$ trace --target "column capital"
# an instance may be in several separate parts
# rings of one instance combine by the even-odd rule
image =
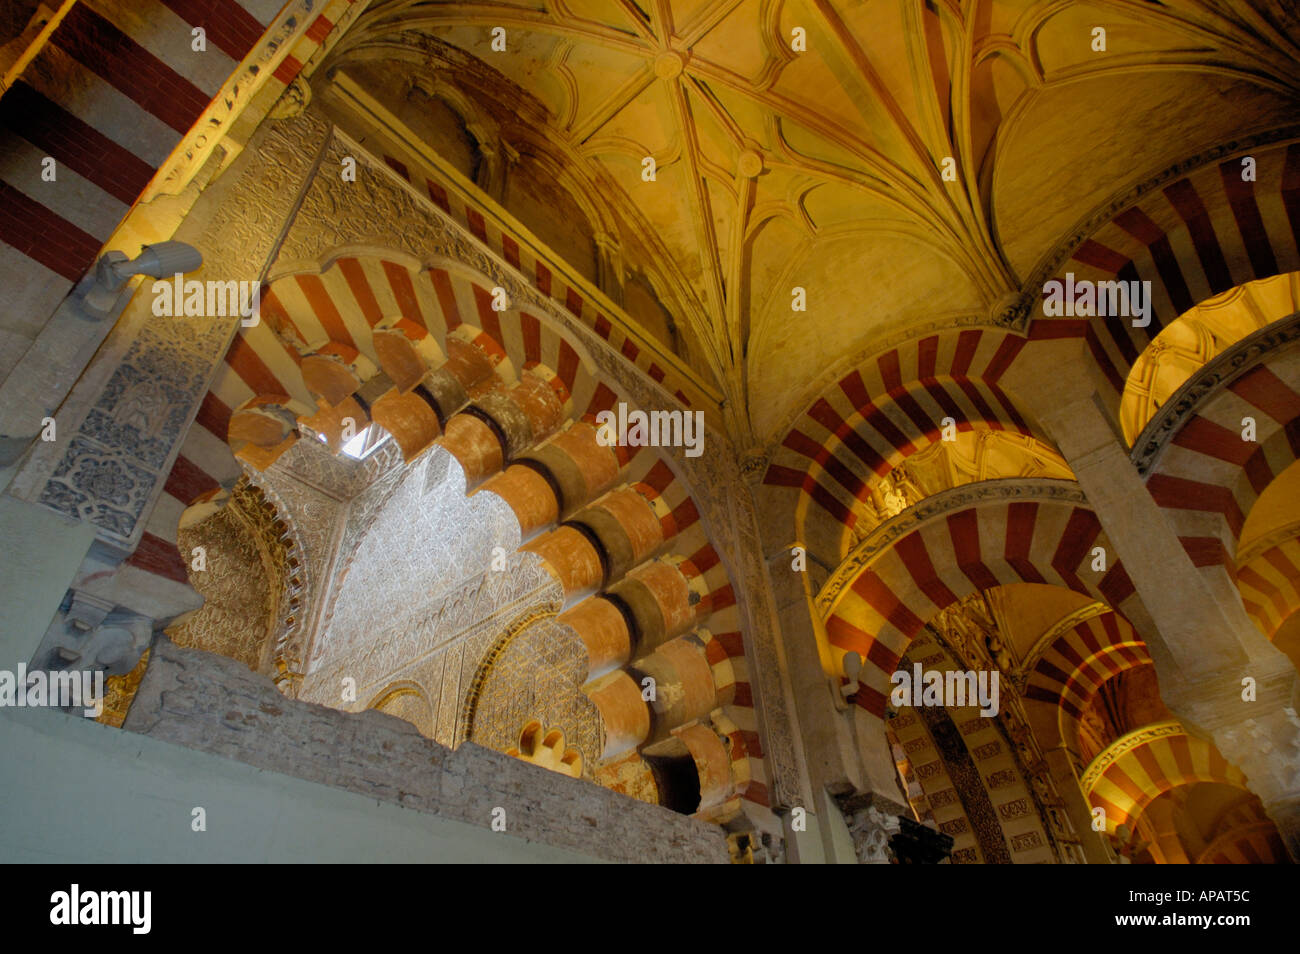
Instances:
[[[896,860],[890,842],[901,832],[900,817],[907,810],[878,796],[849,796],[838,800],[852,839],[859,864],[891,864]]]
[[[1238,766],[1248,777],[1252,788],[1264,801],[1300,795],[1300,717],[1296,716],[1300,701],[1300,678],[1287,658],[1279,653],[1276,660],[1252,662],[1194,682],[1171,681],[1162,687],[1162,699],[1189,729],[1212,738],[1222,755]]]
[[[1189,728],[1212,739],[1220,754],[1244,773],[1250,790],[1259,796],[1268,815],[1274,820],[1292,857],[1300,860],[1300,679],[1290,661],[1278,651],[1275,659],[1261,660],[1192,682],[1171,681],[1167,687],[1162,684],[1162,699]]]

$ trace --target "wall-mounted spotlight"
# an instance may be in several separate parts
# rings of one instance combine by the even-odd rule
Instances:
[[[86,275],[76,289],[76,294],[80,296],[82,310],[89,316],[97,320],[107,319],[115,308],[120,290],[131,276],[141,274],[156,278],[170,277],[178,273],[188,273],[200,267],[203,261],[202,253],[191,245],[177,241],[168,241],[145,246],[139,256],[132,261],[121,251],[109,251],[100,258],[93,271]]]

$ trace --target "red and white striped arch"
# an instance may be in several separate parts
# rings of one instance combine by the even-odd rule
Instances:
[[[491,309],[491,286],[479,276],[449,262],[425,268],[397,254],[358,251],[328,260],[320,271],[283,275],[264,289],[260,323],[238,332],[202,403],[131,563],[176,582],[186,583],[185,563],[175,549],[180,515],[196,500],[236,481],[242,472],[227,442],[233,413],[250,406],[278,406],[297,419],[315,416],[321,404],[303,379],[303,362],[318,354],[337,357],[364,379],[381,365],[375,333],[396,329],[433,363],[445,352],[447,334],[459,328],[484,327],[478,341],[503,356],[496,373],[508,379],[518,370],[539,367],[549,370],[568,393],[574,409],[591,415],[612,405],[618,396],[589,372],[587,359],[548,323],[532,313],[515,309],[499,313]],[[654,465],[646,455],[636,479]]]
[[[616,352],[666,389],[685,407],[705,405],[711,401],[688,376],[666,362],[662,362],[623,328],[610,320],[599,303],[574,280],[555,270],[524,242],[504,229],[487,209],[472,200],[448,181],[436,181],[440,175],[418,157],[391,144],[383,144],[383,160],[394,172],[428,195],[429,199],[517,271],[539,291],[588,326]]]
[[[1166,326],[1199,302],[1249,281],[1300,269],[1300,142],[1256,148],[1248,153],[1256,162],[1256,181],[1242,181],[1242,154],[1203,166],[1163,186],[1146,191],[1140,199],[1116,213],[1075,246],[1069,258],[1042,280],[1061,279],[1071,271],[1077,281],[1151,281],[1153,316],[1149,326],[1140,329],[1123,318],[1053,319],[1036,314],[1034,325],[1059,324],[1068,335],[1083,337],[1103,376],[1118,398],[1137,358]]]
[[[1190,735],[1176,722],[1143,727],[1116,740],[1096,758],[1085,772],[1081,782],[1086,797],[1093,806],[1104,808],[1107,831],[1113,833],[1120,824],[1127,824],[1131,830],[1149,805],[1164,793],[1180,786],[1203,782],[1224,783],[1246,790],[1246,779],[1242,772],[1225,760],[1212,743]]]
[[[1259,364],[1201,402],[1166,445],[1146,476],[1146,487],[1166,515],[1194,564],[1201,567],[1225,567],[1234,577],[1237,542],[1250,510],[1268,485],[1300,456],[1300,344],[1266,356]],[[1243,440],[1243,421],[1250,417],[1256,424],[1256,441]]]
[[[350,366],[363,378],[381,363],[383,333],[395,329],[435,366],[446,352],[447,336],[472,327],[483,345],[502,352],[498,375],[513,375],[512,367],[556,366],[575,418],[608,408],[618,396],[592,376],[580,354],[546,323],[527,312],[491,310],[491,290],[457,267],[417,267],[390,257],[346,255],[331,261],[321,272],[282,276],[269,287],[262,307],[263,324],[244,332],[242,353],[238,341],[213,387],[211,404],[226,408],[227,402],[275,399],[278,393],[290,392],[289,400],[318,403],[302,376],[303,363],[313,355],[332,354]],[[730,741],[731,778],[744,780],[733,795],[766,806],[768,785],[734,590],[685,484],[666,456],[652,448],[619,448],[620,482],[632,486],[649,501],[659,519],[665,541],[692,590],[705,595],[696,611],[707,615],[709,629],[699,633],[712,668]]]
[[[304,356],[329,353],[356,367],[357,376],[363,380],[383,362],[376,346],[376,331],[398,330],[427,352],[432,362],[444,355],[447,335],[464,325],[481,329],[509,357],[509,368],[498,368],[498,375],[509,380],[513,369],[524,370],[540,365],[553,370],[579,412],[594,413],[609,406],[614,397],[590,374],[588,361],[550,322],[530,311],[512,308],[501,313],[493,309],[492,283],[454,263],[421,266],[393,253],[357,253],[336,257],[318,272],[281,276],[267,287],[262,299],[262,323],[240,331],[212,388],[213,397],[227,408],[238,408],[262,400],[286,397],[284,405],[300,417],[316,413],[317,401],[301,375]]]
[[[1224,782],[1246,790],[1243,773],[1224,760],[1212,744],[1190,735],[1176,723],[1143,726],[1110,742],[1085,771],[1080,783],[1091,805],[1105,808],[1107,830],[1113,833],[1120,823],[1133,828],[1147,807],[1163,794],[1178,787],[1203,782]],[[1025,696],[1058,707],[1059,742],[1079,750],[1080,718],[1104,684],[1122,673],[1153,664],[1146,646],[1126,619],[1113,611],[1083,621],[1060,635],[1039,659],[1030,673]],[[1260,830],[1265,845],[1243,848],[1247,855],[1254,851],[1260,858],[1285,857],[1269,853],[1269,832]],[[1237,852],[1236,842],[1250,839],[1236,834],[1221,843],[1214,854]],[[1272,840],[1277,841],[1276,829],[1266,821]],[[1048,739],[1039,739],[1046,748],[1059,743]]]
[[[748,782],[740,794],[746,800],[765,806],[769,805],[769,784],[742,630],[742,620],[730,576],[708,538],[708,532],[686,487],[666,458],[649,448],[626,448],[630,456],[621,473],[622,482],[632,485],[650,501],[660,519],[665,541],[670,541],[671,552],[685,558],[681,568],[690,581],[699,578],[698,591],[706,594],[707,628],[695,631],[705,643],[725,717],[733,724],[731,756],[734,762],[744,761],[743,773]]]
[[[1272,640],[1283,622],[1300,607],[1300,539],[1292,538],[1267,548],[1237,568],[1236,581],[1245,609],[1262,632]]]
[[[773,454],[759,490],[766,512],[776,515],[819,562],[835,567],[848,548],[852,528],[861,517],[871,482],[941,438],[944,418],[951,418],[960,432],[979,428],[1009,431],[1042,439],[1031,418],[997,383],[1025,344],[1025,338],[1004,332],[972,329],[917,338],[870,358],[825,391],[796,421]]]
[[[1091,509],[1068,501],[1023,499],[1010,502],[991,500],[931,518],[898,540],[861,570],[838,593],[826,616],[825,630],[834,657],[854,650],[863,657],[862,686],[854,698],[858,705],[883,717],[890,688],[889,678],[910,643],[930,617],[970,593],[1013,583],[1047,583],[1085,593],[1132,618],[1146,619],[1132,583]],[[1105,572],[1092,571],[1094,547],[1102,547],[1108,555]]]
[[[1081,622],[1057,637],[1035,664],[1027,681],[1025,697],[1042,701],[1057,707],[1060,741],[1077,749],[1079,720],[1099,689],[1112,678],[1129,669],[1152,663],[1145,643],[1123,616],[1114,612],[1106,612]],[[1049,748],[1048,740],[1040,740]]]

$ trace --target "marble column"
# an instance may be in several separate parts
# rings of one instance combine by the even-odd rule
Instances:
[[[1245,772],[1250,788],[1260,797],[1295,858],[1300,859],[1300,720],[1296,720],[1297,672],[1290,662],[1252,623],[1226,570],[1197,569],[1184,549],[1172,525],[1148,491],[1091,375],[1092,363],[1080,340],[1039,340],[1026,347],[1003,382],[1026,406],[1034,408],[1041,424],[1066,459],[1116,551],[1108,560],[1122,560],[1150,619],[1132,621],[1148,644],[1159,680],[1162,699],[1190,730],[1212,739],[1222,755]],[[1255,680],[1254,701],[1247,700],[1242,681]]]
[[[837,681],[826,674],[818,647],[818,622],[812,602],[813,584],[808,571],[792,569],[791,551],[780,551],[767,561],[800,724],[803,728],[803,744],[813,790],[825,789],[833,795],[877,793],[896,801],[901,800],[896,780],[897,775],[881,721],[850,703],[836,704]]]

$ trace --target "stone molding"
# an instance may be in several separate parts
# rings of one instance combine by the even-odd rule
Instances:
[[[895,860],[890,841],[901,833],[900,817],[882,810],[873,805],[846,812],[845,820],[854,845],[859,864],[892,864]]]
[[[204,395],[239,326],[239,317],[161,318],[152,315],[147,289],[136,296],[60,413],[59,430],[70,438],[38,445],[10,488],[10,493],[96,526],[99,543],[123,558],[135,549]],[[247,162],[236,180],[212,185],[174,237],[194,244],[204,253],[204,265],[195,275],[247,279],[261,278],[274,256],[284,222],[290,218],[328,134],[328,124],[308,113],[294,121],[269,125],[258,148],[246,151]]]
[[[815,599],[815,607],[825,617],[831,610],[844,589],[864,570],[902,537],[956,511],[975,505],[996,504],[1007,501],[1032,501],[1088,505],[1082,490],[1074,481],[1049,478],[1005,478],[960,485],[933,495],[910,507],[877,527],[852,550],[826,582]]]
[[[1224,389],[1269,358],[1294,350],[1300,340],[1300,311],[1273,323],[1240,340],[1205,364],[1175,392],[1143,429],[1134,443],[1131,458],[1140,476],[1145,478],[1156,469],[1167,447],[1191,418],[1197,414]]]
[[[1059,273],[1079,245],[1113,220],[1117,215],[1157,189],[1209,165],[1259,147],[1283,144],[1300,138],[1300,123],[1235,139],[1181,160],[1135,186],[1119,191],[1108,201],[1094,210],[1072,228],[1066,237],[1041,259],[1026,281],[1018,298],[997,322],[1025,332],[1032,321],[1032,313],[1041,303],[1044,284]]]
[[[1114,741],[1090,763],[1080,779],[1080,785],[1086,796],[1090,793],[1097,782],[1107,769],[1127,753],[1157,739],[1187,735],[1186,731],[1181,723],[1176,720],[1167,720],[1139,728],[1124,735]]]

